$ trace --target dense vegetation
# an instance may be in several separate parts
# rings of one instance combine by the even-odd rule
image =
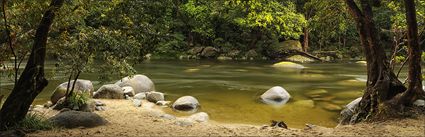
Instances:
[[[70,60],[66,58],[91,58],[96,54],[96,58],[103,58],[111,64],[122,63],[114,57],[141,61],[145,55],[151,53],[154,57],[165,58],[198,58],[203,56],[198,53],[204,47],[213,47],[213,55],[205,55],[209,58],[216,58],[220,56],[243,59],[252,57],[258,59],[264,58],[277,59],[269,54],[279,42],[289,40],[296,40],[301,42],[305,51],[321,56],[321,51],[330,51],[337,52],[338,57],[358,58],[363,56],[353,19],[348,13],[346,6],[343,1],[299,0],[252,0],[248,1],[236,0],[219,0],[215,1],[201,0],[167,0],[163,1],[147,0],[132,1],[116,0],[100,1],[80,0],[66,1],[66,2],[52,28],[48,45],[49,51],[48,55],[62,60]],[[23,57],[23,54],[28,53],[28,46],[34,33],[34,29],[41,17],[41,12],[48,5],[48,1],[39,1],[26,0],[22,1],[10,1],[6,6],[6,13],[18,58]],[[391,1],[384,1],[380,7],[375,9],[377,13],[374,17],[380,30],[379,34],[388,52],[391,52],[395,45],[401,44],[400,50],[405,45],[406,29],[403,10],[400,6],[401,2]],[[417,5],[420,38],[424,40],[425,1],[418,0]],[[84,55],[77,55],[68,53],[82,53],[76,51],[84,51]],[[3,35],[7,32],[2,24]],[[2,46],[3,51],[7,51],[7,46]],[[3,36],[2,44],[8,40]],[[404,60],[403,56],[398,56],[398,60]],[[405,56],[406,51],[398,53]],[[100,55],[96,53],[108,50]],[[11,56],[9,53],[1,56]]]

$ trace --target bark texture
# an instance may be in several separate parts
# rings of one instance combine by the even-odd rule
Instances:
[[[386,106],[382,105],[391,100],[397,95],[404,92],[406,89],[402,83],[398,79],[392,70],[389,65],[389,61],[386,56],[384,49],[380,43],[379,33],[373,20],[373,15],[372,6],[379,6],[379,0],[369,1],[371,0],[360,0],[359,5],[353,0],[345,0],[349,10],[356,22],[361,44],[364,49],[367,62],[367,80],[365,92],[359,104],[354,110],[354,114],[351,116],[341,118],[341,124],[353,124],[365,120],[379,118],[382,113],[387,111]]]
[[[44,88],[48,83],[44,75],[44,66],[46,51],[46,46],[48,34],[53,21],[55,17],[56,12],[62,7],[64,0],[52,0],[48,9],[43,15],[43,17],[37,29],[36,34],[34,38],[34,42],[31,53],[28,60],[27,64],[24,70],[20,76],[10,95],[9,95],[0,111],[0,130],[4,130],[6,127],[10,126],[23,119],[26,115],[31,104],[35,98]]]

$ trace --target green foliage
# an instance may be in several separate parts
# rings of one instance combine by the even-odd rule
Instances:
[[[68,97],[66,101],[68,106],[67,107],[71,109],[76,108],[80,108],[84,105],[88,103],[87,102],[90,98],[89,92],[88,94],[87,92],[79,93],[73,92],[70,97]]]
[[[421,61],[424,62],[425,62],[425,52],[422,52]],[[424,76],[424,78],[425,78],[425,77]]]
[[[395,62],[398,63],[403,63],[406,59],[406,57],[404,56],[395,56]]]
[[[226,55],[236,51],[242,55],[250,50],[255,50],[261,54],[272,45],[287,40],[304,40],[304,30],[309,32],[310,51],[319,50],[340,50],[352,57],[362,55],[357,48],[359,44],[357,32],[354,22],[346,8],[344,1],[316,0],[181,0],[139,0],[135,1],[115,0],[103,1],[81,0],[66,1],[50,31],[48,46],[48,56],[59,60],[59,71],[75,76],[77,72],[84,72],[105,71],[122,75],[126,75],[136,73],[131,66],[141,61],[146,54],[150,53],[156,56],[168,57],[172,58],[187,54],[189,50],[195,47],[202,47],[211,46],[218,49]],[[15,46],[19,59],[24,59],[30,50],[36,26],[41,18],[42,13],[49,3],[48,0],[35,1],[31,0],[10,0],[7,6],[7,12],[11,34],[14,36]],[[381,7],[375,9],[375,21],[380,30],[381,41],[386,45],[391,46],[395,37],[400,37],[405,31],[406,26],[402,2],[398,1],[383,0]],[[421,0],[416,0],[419,29],[420,33],[424,32],[425,8],[425,2]],[[11,54],[1,54],[0,63],[10,59]],[[0,50],[9,53],[7,46],[1,46]],[[4,25],[0,25],[0,31],[5,32]],[[100,78],[110,79],[107,75]],[[1,24],[5,23],[0,19]],[[92,68],[102,68],[101,70]]]
[[[260,29],[263,31],[275,34],[279,37],[281,36],[287,39],[293,38],[297,40],[302,33],[303,28],[307,23],[303,15],[296,13],[295,5],[291,2],[281,2],[274,0],[257,0],[243,1],[237,0],[235,1],[226,1],[224,5],[229,5],[230,8],[234,10],[236,9],[238,13],[236,13],[234,21],[239,25],[246,28],[256,29]]]
[[[22,129],[26,131],[44,130],[50,130],[54,128],[55,128],[53,123],[52,123],[42,115],[35,113],[28,113],[24,119],[15,125],[16,126],[11,128]]]

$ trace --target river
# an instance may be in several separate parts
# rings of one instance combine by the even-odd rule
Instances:
[[[194,60],[190,61],[162,60],[154,60],[140,64],[135,67],[139,74],[143,74],[151,78],[155,85],[157,91],[165,93],[167,100],[173,101],[182,96],[189,95],[196,97],[199,101],[201,105],[200,111],[206,112],[210,115],[210,119],[220,122],[248,124],[260,125],[269,124],[271,120],[282,120],[286,122],[289,127],[296,127],[300,128],[304,127],[306,123],[329,127],[333,127],[337,125],[339,110],[343,106],[358,97],[360,97],[365,86],[366,76],[366,66],[362,64],[350,63],[330,63],[302,64],[307,68],[300,70],[289,69],[272,67],[273,62],[265,61],[202,61]],[[272,106],[261,103],[258,99],[261,94],[274,86],[282,86],[290,93],[291,97],[290,101],[286,104],[282,106]],[[49,84],[39,96],[35,99],[34,104],[41,104],[47,101],[57,85],[67,80],[65,74],[54,74],[54,61],[47,62],[46,73],[49,77]],[[98,79],[99,73],[84,73],[80,78],[85,79],[92,80],[96,89],[103,84],[115,83],[118,79],[102,82]],[[3,72],[0,82],[0,94],[6,94],[12,88],[13,84],[6,76]],[[187,115],[175,112],[166,107],[165,111],[177,115]],[[311,95],[312,91],[321,95]],[[401,73],[404,77],[406,73]]]

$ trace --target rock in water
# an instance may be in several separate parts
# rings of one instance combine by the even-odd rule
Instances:
[[[196,111],[200,105],[197,99],[191,96],[185,96],[181,97],[174,102],[172,106],[173,109],[181,111]]]
[[[203,112],[199,112],[199,113],[194,114],[189,117],[191,119],[194,121],[199,122],[207,122],[209,119],[209,117],[207,113]]]
[[[116,82],[115,84],[119,85],[120,87],[124,87],[129,86],[133,88],[134,89],[134,93],[137,94],[142,92],[146,92],[155,91],[154,83],[153,83],[151,79],[144,75],[135,75],[131,77],[126,77],[122,79],[121,80]]]
[[[95,113],[88,112],[74,111],[67,111],[60,113],[48,119],[53,123],[53,124],[58,126],[67,128],[86,127],[94,127],[102,125],[104,125],[108,122],[106,120]]]
[[[89,93],[91,96],[91,92],[95,91],[94,90],[92,82],[88,80],[78,79],[76,83],[75,81],[75,85],[74,92],[77,93]],[[68,82],[65,82],[56,87],[56,88],[53,93],[51,97],[51,101],[53,104],[57,104],[56,103],[60,98],[64,97],[67,90],[68,84]],[[71,90],[74,83],[74,81],[73,79],[70,83],[70,90]]]
[[[284,62],[281,62],[273,64],[272,68],[273,67],[280,68],[286,68],[297,69],[301,69],[306,68],[302,65],[291,62],[287,62],[283,61]]]
[[[339,111],[343,109],[339,106],[331,103],[324,102],[323,104],[323,108],[326,110],[331,111]]]
[[[147,100],[151,102],[155,103],[159,101],[164,101],[164,95],[163,93],[152,91],[154,92],[147,92],[146,95]]]
[[[356,64],[367,65],[367,62],[365,61],[359,61],[355,62]]]
[[[300,106],[300,107],[313,108],[315,107],[314,101],[312,100],[300,100],[295,102],[294,101],[293,105]]]
[[[298,55],[295,55],[291,56],[287,58],[286,59],[286,60],[294,62],[304,63],[308,63],[315,62],[315,60],[304,56]]]
[[[275,86],[268,90],[260,96],[260,97],[262,101],[263,102],[267,104],[279,105],[283,105],[284,104],[290,99],[290,94],[283,88],[279,86]]]
[[[124,93],[122,89],[122,88],[117,85],[113,84],[102,85],[95,93],[94,91],[93,98],[113,99],[124,99]]]

